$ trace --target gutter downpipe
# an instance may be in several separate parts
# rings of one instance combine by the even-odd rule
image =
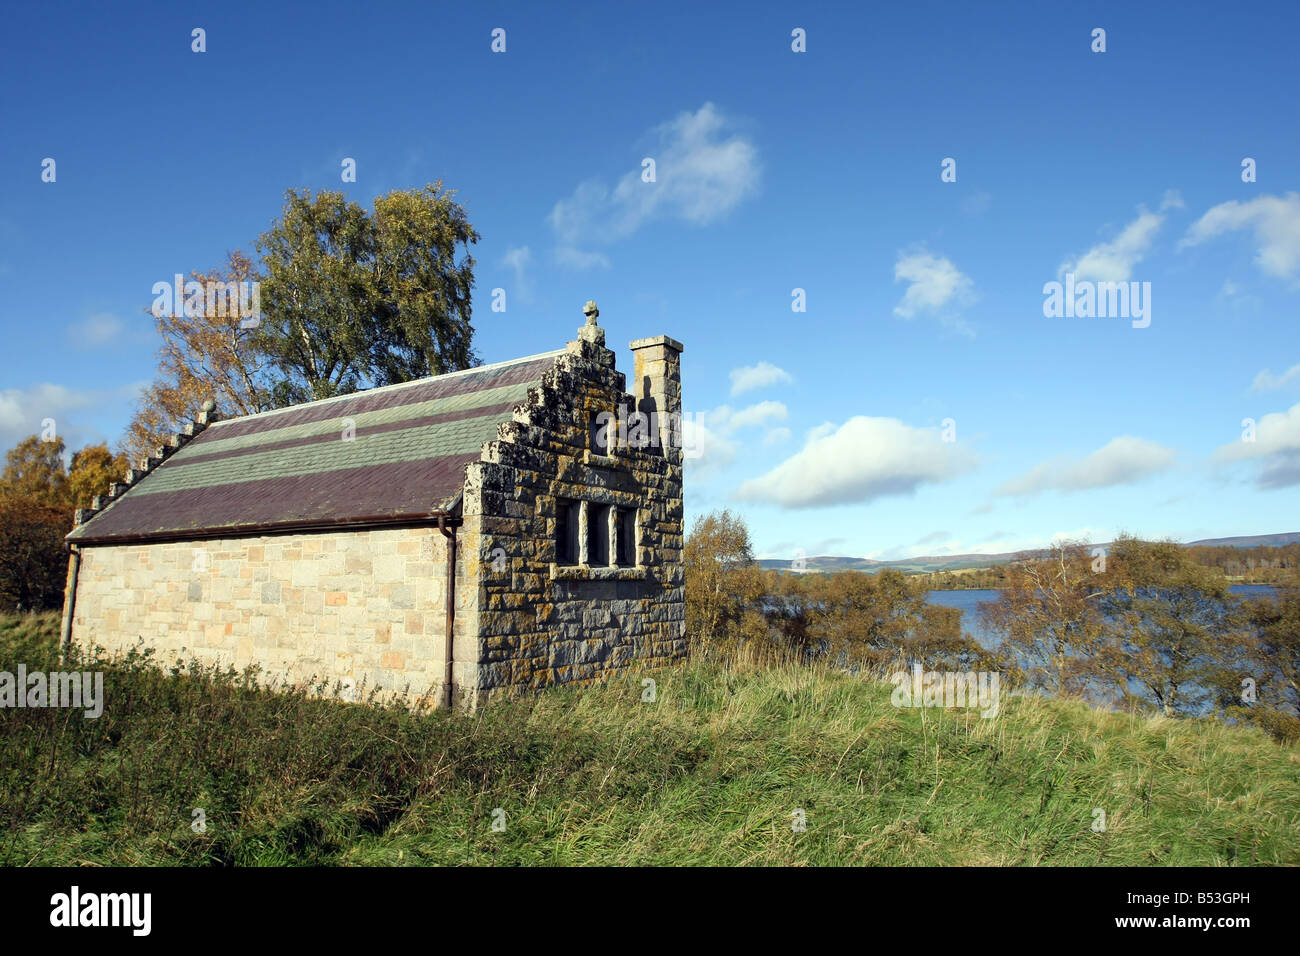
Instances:
[[[446,636],[445,655],[446,667],[443,688],[444,698],[448,710],[454,710],[453,663],[455,606],[455,576],[457,556],[457,540],[454,526],[449,530],[447,524],[447,515],[441,512],[438,516],[438,528],[448,541],[447,586],[445,629]]]
[[[81,554],[77,545],[71,544],[70,550],[69,568],[65,593],[65,599],[61,626],[59,648],[59,658],[61,666],[65,661],[71,642],[71,635]]]

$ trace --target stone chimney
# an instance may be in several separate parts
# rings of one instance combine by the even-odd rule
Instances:
[[[680,356],[684,349],[682,343],[665,335],[633,340],[629,345],[634,355],[632,393],[637,402],[636,410],[650,416],[650,421],[658,423],[659,439],[669,461],[679,465],[682,461]]]

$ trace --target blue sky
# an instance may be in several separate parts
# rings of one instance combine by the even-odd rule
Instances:
[[[377,194],[444,179],[477,226],[476,348],[486,363],[548,350],[570,340],[591,297],[626,370],[630,339],[664,333],[684,341],[684,394],[698,454],[687,466],[687,517],[724,506],[742,511],[763,556],[830,553],[877,557],[1010,550],[1065,536],[1106,540],[1120,531],[1181,539],[1290,531],[1300,526],[1300,126],[1297,122],[1299,8],[1294,4],[891,4],[667,4],[314,4],[306,11],[266,3],[8,8],[3,15],[0,278],[6,303],[0,370],[0,441],[6,449],[53,417],[69,446],[120,438],[136,394],[156,370],[151,287],[175,273],[214,267],[270,226],[289,187],[342,189],[367,207]],[[1149,283],[1149,319],[1045,317],[1044,286],[1070,272],[1080,280]],[[506,312],[490,311],[491,289],[506,289]],[[357,182],[341,183],[340,163],[355,158]],[[192,28],[205,29],[207,52],[191,52]],[[43,158],[56,159],[56,182],[41,182]],[[493,28],[506,30],[506,52],[491,52]],[[641,181],[644,158],[656,159],[656,182]],[[941,181],[943,159],[956,160],[956,182]],[[1094,28],[1105,29],[1106,52],[1092,52]],[[1255,159],[1256,182],[1242,182],[1244,158]],[[806,30],[806,52],[792,51],[794,29]]]

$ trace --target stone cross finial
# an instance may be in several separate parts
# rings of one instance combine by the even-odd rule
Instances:
[[[605,343],[605,331],[597,325],[597,319],[599,312],[596,302],[592,300],[588,300],[584,307],[583,311],[587,318],[586,324],[578,329],[579,340],[589,342],[603,347]]]

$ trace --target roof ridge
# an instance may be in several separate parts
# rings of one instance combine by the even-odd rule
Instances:
[[[300,411],[307,408],[356,398],[363,395],[367,396],[389,391],[394,391],[419,384],[482,372],[517,364],[521,364],[563,354],[564,348],[536,354],[417,379],[348,393],[243,416],[224,418],[211,424],[208,428],[217,429],[223,425],[239,422],[246,422],[250,419]]]

